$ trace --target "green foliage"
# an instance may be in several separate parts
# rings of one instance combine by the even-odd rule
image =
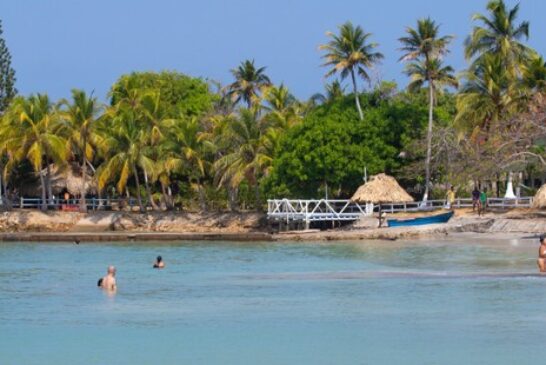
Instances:
[[[16,79],[15,76],[15,70],[11,66],[11,56],[5,41],[2,36],[3,35],[1,20],[0,22],[0,114],[2,114],[7,108],[11,101],[17,93],[15,86]]]
[[[111,89],[111,105],[115,105],[119,100],[127,97],[131,90],[146,90],[160,92],[161,107],[165,116],[172,118],[176,118],[181,115],[188,116],[201,116],[205,113],[211,110],[213,103],[217,97],[210,92],[206,82],[199,78],[195,78],[173,71],[163,71],[158,73],[154,72],[134,72],[130,74],[121,76]]]
[[[269,197],[291,196],[306,197],[320,197],[318,191],[328,184],[330,196],[349,197],[361,183],[365,166],[369,175],[385,171],[390,174],[406,162],[398,157],[408,143],[422,135],[427,119],[426,97],[419,94],[415,96],[407,93],[385,96],[385,85],[362,96],[362,102],[366,111],[364,120],[360,121],[357,113],[351,106],[353,96],[347,96],[332,103],[321,106],[307,116],[302,123],[289,130],[281,141],[271,174],[263,183]],[[444,99],[449,101],[437,108],[438,115],[443,118],[453,113],[453,98],[446,94]]]

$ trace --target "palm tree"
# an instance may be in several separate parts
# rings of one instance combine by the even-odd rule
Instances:
[[[506,5],[503,0],[492,0],[487,4],[488,16],[480,14],[474,15],[472,19],[481,23],[473,28],[471,35],[465,40],[465,55],[468,60],[476,56],[476,61],[485,54],[496,54],[501,56],[509,72],[512,76],[516,76],[520,69],[521,64],[528,58],[530,49],[520,41],[523,39],[527,39],[529,35],[529,22],[525,21],[519,24],[515,24],[519,10],[519,3],[513,9],[507,9]]]
[[[546,91],[546,62],[543,57],[536,52],[532,52],[530,56],[528,61],[523,66],[523,74],[522,80],[523,86],[532,91]]]
[[[46,94],[39,94],[24,98],[15,99],[8,113],[9,122],[13,131],[6,142],[14,152],[15,160],[25,158],[29,160],[35,172],[40,177],[41,189],[41,210],[47,210],[47,196],[51,201],[53,197],[50,180],[51,175],[50,168],[50,163],[55,162],[59,164],[65,163],[68,151],[66,141],[59,132],[62,128],[58,112]],[[46,171],[44,175],[44,164]]]
[[[72,102],[62,101],[67,108],[61,113],[68,122],[70,131],[70,139],[72,146],[73,152],[80,157],[82,180],[82,185],[80,189],[80,212],[87,212],[86,191],[86,187],[87,167],[93,157],[94,153],[93,147],[90,143],[93,137],[93,128],[101,111],[101,107],[96,97],[88,96],[84,91],[74,89],[72,92]]]
[[[109,115],[114,116],[111,120],[111,126],[102,131],[103,135],[98,146],[102,151],[105,157],[105,162],[97,169],[99,189],[103,189],[110,180],[117,176],[117,190],[121,193],[125,191],[128,180],[131,176],[135,179],[137,198],[141,213],[145,211],[141,196],[140,188],[139,167],[140,169],[155,173],[154,162],[149,156],[151,151],[147,143],[148,137],[145,130],[143,130],[136,120],[134,111],[125,108],[117,109],[113,111],[109,109]]]
[[[227,184],[233,188],[238,187],[243,181],[247,181],[251,187],[255,188],[255,202],[257,210],[261,210],[261,204],[259,184],[259,179],[263,174],[267,172],[272,162],[272,158],[270,145],[267,134],[271,131],[265,119],[257,120],[257,114],[253,111],[246,109],[241,109],[239,117],[233,120],[226,129],[222,137],[225,143],[230,145],[230,148],[219,158],[214,163],[213,168],[216,172],[219,186]]]
[[[490,54],[485,54],[474,64],[472,68],[463,74],[466,81],[462,86],[457,97],[457,115],[454,123],[461,128],[472,131],[475,137],[480,130],[487,133],[494,129],[494,124],[516,109],[522,100],[523,93],[519,90],[518,85],[512,82],[512,78],[500,55]]]
[[[279,87],[273,86],[265,88],[263,95],[264,103],[263,109],[267,112],[264,118],[268,119],[271,125],[284,129],[288,128],[300,122],[301,120],[300,110],[298,101],[282,83]]]
[[[339,72],[342,79],[350,76],[353,86],[356,106],[359,114],[360,120],[363,120],[363,113],[360,104],[356,78],[356,74],[368,82],[370,78],[367,69],[371,68],[383,58],[382,54],[375,51],[378,45],[368,41],[372,34],[366,32],[359,26],[354,26],[351,22],[347,22],[339,27],[339,34],[335,34],[331,32],[327,32],[327,36],[331,38],[329,42],[318,47],[327,53],[322,57],[326,60],[323,66],[333,67],[325,74],[326,78]]]
[[[418,20],[416,29],[407,26],[406,30],[407,36],[398,39],[402,44],[401,50],[404,52],[400,60],[405,61],[414,61],[407,66],[405,72],[410,76],[411,81],[409,86],[410,90],[420,89],[425,83],[428,84],[429,94],[429,113],[427,133],[427,151],[425,163],[425,189],[423,201],[428,200],[430,180],[430,167],[432,152],[432,142],[433,114],[435,95],[435,91],[441,91],[441,85],[457,86],[457,82],[453,75],[453,69],[448,66],[442,66],[441,57],[449,52],[447,47],[453,36],[445,36],[439,37],[439,26],[430,18]]]
[[[325,85],[325,94],[319,93],[313,94],[310,99],[310,100],[313,105],[327,103],[331,102],[344,96],[346,88],[338,80],[334,80],[334,81]]]
[[[244,60],[236,69],[232,69],[231,72],[235,79],[233,83],[229,85],[229,94],[233,101],[237,103],[242,100],[247,103],[247,107],[250,109],[254,103],[255,105],[259,97],[260,91],[263,87],[271,85],[271,82],[269,78],[265,73],[266,67],[255,68],[254,60]]]
[[[172,152],[166,156],[163,163],[169,173],[173,171],[184,172],[188,177],[190,185],[198,194],[201,210],[206,212],[207,206],[204,183],[211,166],[210,153],[213,147],[203,133],[203,127],[199,120],[195,118],[185,118],[174,122],[171,126],[171,133],[172,137],[168,139],[171,147],[167,148]]]

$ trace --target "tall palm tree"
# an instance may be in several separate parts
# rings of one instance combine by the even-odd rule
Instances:
[[[67,142],[60,133],[62,126],[56,107],[45,94],[36,94],[26,98],[19,98],[15,99],[8,113],[11,127],[13,131],[6,143],[14,150],[15,159],[19,160],[25,158],[29,160],[35,172],[40,177],[41,189],[41,210],[47,210],[47,197],[52,201],[53,196],[50,179],[51,178],[50,163],[55,162],[59,164],[65,163],[68,153]],[[46,171],[44,175],[44,166]]]
[[[401,49],[404,53],[400,59],[402,61],[412,61],[406,68],[405,73],[410,76],[411,80],[410,85],[410,90],[414,90],[422,87],[425,83],[428,84],[429,94],[429,114],[427,132],[427,151],[425,163],[425,189],[423,201],[428,200],[430,181],[430,167],[432,152],[432,144],[433,114],[435,95],[435,91],[441,91],[441,87],[446,85],[451,86],[457,86],[457,82],[453,75],[453,69],[448,66],[442,66],[441,58],[450,51],[447,47],[453,36],[439,36],[439,26],[431,18],[419,19],[416,28],[406,27],[407,36],[398,38],[402,45]]]
[[[481,24],[474,27],[472,33],[465,41],[465,55],[467,59],[471,59],[475,57],[477,61],[483,54],[496,54],[501,56],[509,72],[512,76],[516,76],[523,62],[528,58],[530,49],[520,41],[529,37],[529,22],[525,21],[518,24],[515,23],[519,12],[519,3],[511,9],[507,8],[504,0],[490,0],[487,5],[488,15],[476,14],[471,18]]]
[[[372,34],[366,32],[359,26],[354,26],[351,22],[347,22],[339,27],[339,35],[328,31],[327,36],[332,39],[327,43],[319,46],[319,49],[327,52],[323,57],[326,60],[323,66],[332,67],[326,74],[326,78],[339,72],[342,79],[350,76],[353,86],[353,90],[355,98],[355,103],[359,114],[360,120],[363,120],[363,113],[360,103],[356,77],[357,74],[366,81],[371,80],[367,70],[372,67],[384,57],[380,52],[376,52],[377,44],[369,41]]]
[[[267,118],[271,124],[280,128],[285,129],[298,123],[301,121],[301,115],[298,101],[290,92],[287,87],[282,84],[279,87],[272,86],[265,89],[263,94],[264,104],[263,108],[267,113],[264,118]]]
[[[259,183],[259,179],[268,169],[272,161],[268,140],[266,136],[270,129],[265,119],[257,120],[257,115],[253,110],[241,109],[239,117],[233,120],[226,130],[222,139],[231,146],[223,155],[214,162],[213,168],[216,172],[219,185],[229,184],[233,188],[238,187],[243,181],[247,181],[251,187],[254,187],[256,209],[261,211],[261,203]]]
[[[79,156],[80,160],[82,179],[82,185],[80,189],[80,212],[87,212],[86,191],[86,181],[88,165],[94,154],[94,150],[90,142],[92,140],[94,131],[93,127],[99,116],[102,109],[96,97],[88,96],[84,91],[75,89],[72,92],[72,102],[64,101],[63,102],[67,109],[62,112],[62,116],[68,121],[70,132],[70,140],[72,147],[73,153]]]
[[[228,88],[230,96],[235,103],[237,103],[242,100],[247,103],[247,107],[251,108],[253,104],[256,104],[260,94],[260,90],[264,87],[272,84],[269,78],[265,73],[266,66],[257,68],[255,65],[254,60],[244,60],[236,69],[232,69],[231,72],[235,80]]]

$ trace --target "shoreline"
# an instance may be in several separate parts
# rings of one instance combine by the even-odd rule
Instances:
[[[129,214],[121,212],[106,212],[87,214],[60,212],[14,211],[2,213],[0,217],[0,242],[104,242],[139,241],[143,242],[160,241],[225,241],[302,242],[349,241],[376,240],[398,240],[443,237],[460,233],[470,233],[480,235],[520,235],[535,236],[546,231],[546,219],[541,212],[519,210],[479,217],[459,212],[447,223],[418,226],[370,228],[351,226],[321,231],[315,230],[272,233],[268,229],[264,214],[252,213],[206,213],[170,212],[151,214]]]

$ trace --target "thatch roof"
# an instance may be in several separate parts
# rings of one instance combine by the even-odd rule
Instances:
[[[356,202],[363,203],[372,202],[370,203],[394,202],[392,203],[401,202],[407,202],[415,200],[398,184],[395,178],[382,173],[372,177],[368,182],[358,188],[351,200]]]
[[[50,166],[52,193],[58,195],[66,191],[75,196],[79,196],[82,185],[82,179],[80,167],[76,164],[71,164],[64,166],[58,166],[52,163]],[[21,194],[25,196],[40,196],[41,192],[41,187],[40,180],[38,179],[28,183],[21,187]],[[85,185],[86,193],[96,193],[96,183],[91,175],[86,174]],[[47,173],[46,168],[42,172],[45,176]]]
[[[546,208],[546,184],[545,184],[537,191],[533,199],[533,202],[532,207],[541,209]]]

